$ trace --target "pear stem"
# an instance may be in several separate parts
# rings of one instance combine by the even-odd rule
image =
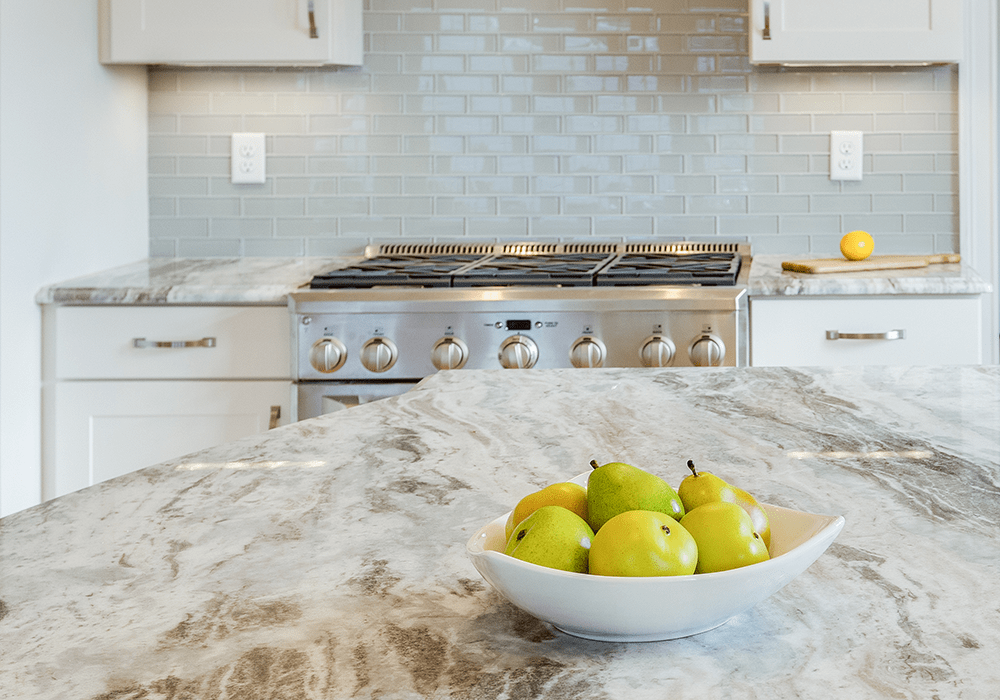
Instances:
[[[691,470],[692,474],[696,477],[698,476],[698,473],[692,460],[688,459],[687,464],[688,468]]]
[[[599,466],[595,459],[594,461],[593,458],[590,462],[590,466],[595,470],[599,468]]]

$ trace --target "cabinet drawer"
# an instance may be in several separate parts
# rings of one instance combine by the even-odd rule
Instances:
[[[44,320],[47,376],[57,379],[179,379],[290,378],[289,316],[286,307],[206,307],[184,306],[154,307],[99,306],[91,307],[55,306],[43,308]],[[155,343],[174,343],[173,347],[156,347]],[[212,338],[203,345],[183,345]]]
[[[981,364],[982,358],[980,298],[963,296],[959,297],[853,298],[788,298],[752,299],[750,303],[751,333],[751,364],[755,366],[918,365],[954,364]],[[828,339],[828,331],[836,331],[840,334],[882,334],[902,330],[902,339]]]

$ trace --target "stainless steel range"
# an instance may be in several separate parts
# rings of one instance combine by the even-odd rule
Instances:
[[[394,244],[369,245],[362,260],[314,277],[308,289],[290,294],[293,372],[299,420],[403,392],[431,373],[447,369],[746,366],[748,353],[747,280],[751,260],[749,243],[608,243]]]

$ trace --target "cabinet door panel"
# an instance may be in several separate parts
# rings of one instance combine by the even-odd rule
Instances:
[[[751,365],[756,366],[920,365],[952,364],[981,364],[982,358],[980,298],[976,297],[930,298],[926,297],[877,299],[859,297],[831,299],[752,299],[750,304],[751,326]],[[904,330],[905,338],[898,340],[827,339],[827,331],[837,331],[842,334],[876,334]]]
[[[106,63],[130,63],[200,65],[320,65],[327,64],[360,65],[362,61],[362,0],[210,0],[102,0],[102,60]],[[310,5],[314,13],[310,22]]]
[[[273,405],[279,407],[279,425],[288,423],[291,415],[291,383],[287,381],[76,381],[51,384],[43,389],[43,404],[51,431],[58,438],[45,447],[43,497],[48,499],[182,455],[266,431],[270,426]]]
[[[846,0],[751,0],[750,50],[752,63],[829,64],[908,64],[930,62],[958,62],[963,56],[962,2],[955,0]]]
[[[159,463],[175,457],[262,432],[267,426],[262,424],[263,416],[247,407],[243,412],[201,413],[186,415],[170,412],[167,406],[161,412],[144,415],[127,415],[115,413],[89,415],[90,457],[88,485],[129,473],[140,467]]]

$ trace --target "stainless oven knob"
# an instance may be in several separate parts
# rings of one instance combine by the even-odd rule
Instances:
[[[381,337],[374,337],[365,342],[360,351],[360,361],[365,368],[373,372],[384,372],[388,370],[395,364],[397,357],[397,348],[391,340]]]
[[[574,367],[581,368],[587,368],[602,367],[606,356],[606,348],[604,344],[600,339],[589,335],[578,338],[574,343],[570,350],[570,360]]]
[[[722,340],[716,336],[706,334],[694,340],[689,349],[689,355],[693,364],[700,367],[720,366],[725,356],[725,346]]]
[[[500,347],[498,358],[502,366],[509,369],[516,368],[525,369],[533,367],[538,359],[538,348],[534,341],[524,335],[514,335],[504,340]]]
[[[332,337],[322,337],[313,344],[309,353],[309,361],[313,368],[322,373],[331,373],[341,368],[347,359],[347,349],[339,339]]]
[[[669,366],[673,362],[675,351],[674,343],[668,338],[658,335],[654,335],[647,338],[640,349],[639,354],[642,365],[646,367],[664,367]]]
[[[431,357],[434,365],[438,370],[459,369],[465,365],[469,356],[469,351],[467,346],[462,340],[452,337],[443,337],[437,341],[432,350]]]

